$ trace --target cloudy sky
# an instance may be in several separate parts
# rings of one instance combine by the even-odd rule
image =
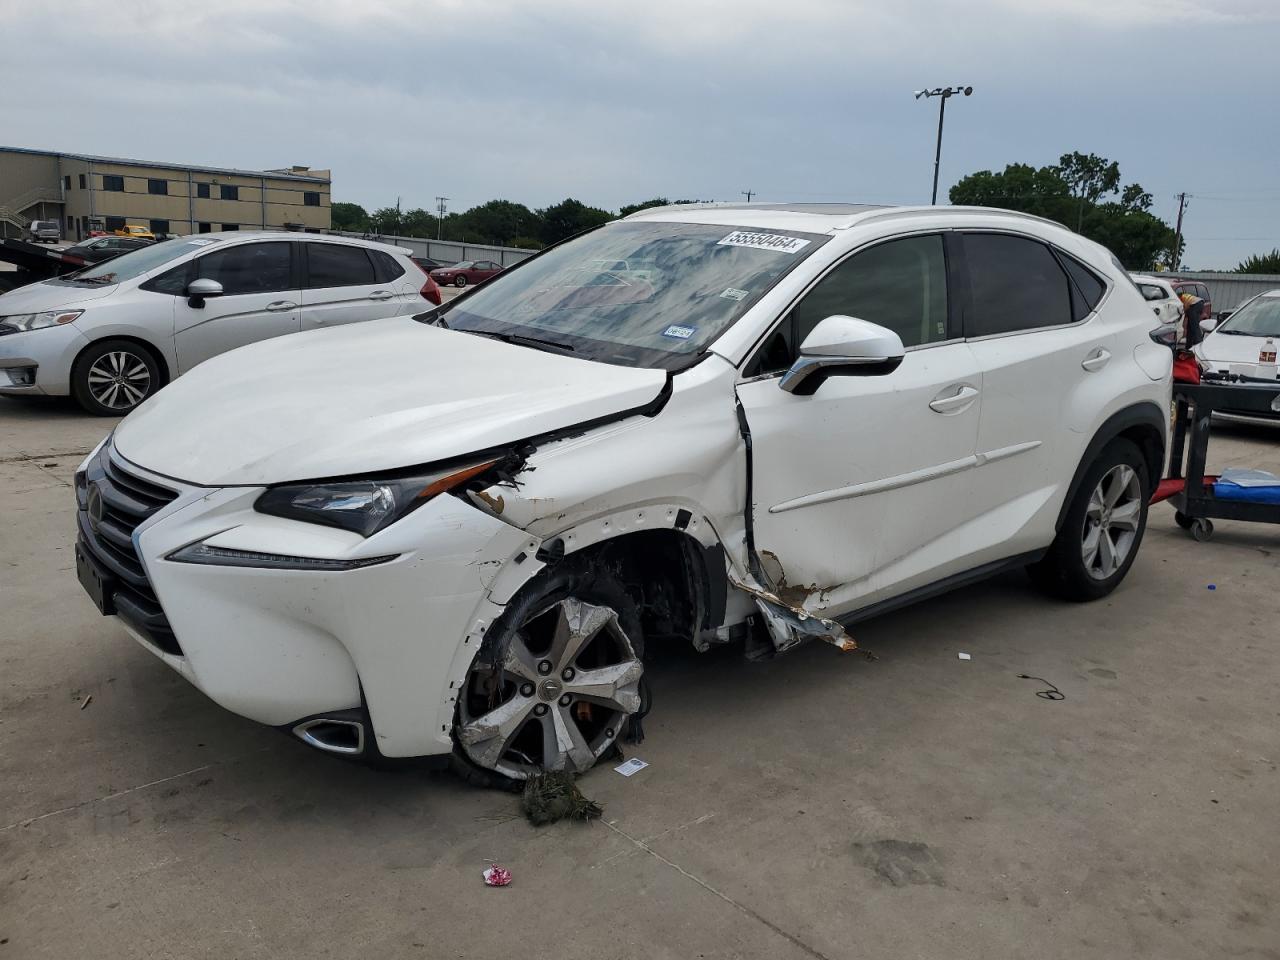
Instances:
[[[255,169],[299,163],[332,168],[335,200],[430,207],[443,194],[455,211],[497,197],[540,206],[571,196],[607,208],[650,197],[734,199],[749,188],[762,200],[929,201],[937,105],[911,96],[921,86],[972,84],[974,96],[949,104],[940,193],[963,174],[1019,161],[1043,165],[1072,150],[1102,154],[1156,196],[1155,212],[1172,223],[1179,190],[1192,194],[1186,221],[1191,267],[1229,267],[1248,254],[1280,245],[1280,139],[1276,95],[1280,82],[1280,0],[429,0],[226,0],[200,4],[165,0],[0,0],[7,66],[0,144]]]

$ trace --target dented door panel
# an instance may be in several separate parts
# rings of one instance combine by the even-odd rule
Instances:
[[[784,602],[832,617],[856,608],[868,594],[894,588],[883,576],[888,568],[901,581],[927,573],[932,580],[963,567],[969,550],[967,539],[946,536],[970,520],[977,434],[982,403],[980,370],[967,344],[954,342],[908,352],[901,366],[889,375],[834,377],[807,398],[780,390],[776,377],[742,383],[737,387],[752,439],[753,528],[761,573]],[[962,402],[936,404],[962,394]]]

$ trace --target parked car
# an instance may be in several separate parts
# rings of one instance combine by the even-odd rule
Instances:
[[[496,262],[484,260],[475,261],[467,260],[448,267],[444,267],[430,271],[430,275],[435,282],[441,285],[451,285],[460,287],[481,282],[501,272],[503,268]]]
[[[89,413],[118,416],[132,410],[165,384],[212,357],[244,344],[292,333],[415,312],[440,302],[439,290],[410,260],[406,249],[354,240],[314,235],[227,232],[156,243],[74,273],[19,288],[0,296],[0,394],[72,395]]]
[[[97,607],[219,704],[337,755],[446,758],[477,781],[517,781],[545,769],[587,770],[624,734],[649,703],[643,654],[671,645],[741,644],[750,657],[773,656],[812,638],[851,648],[846,624],[1006,569],[1027,566],[1043,586],[1074,601],[1104,598],[1121,583],[1140,549],[1150,494],[1161,472],[1171,395],[1172,351],[1151,341],[1151,311],[1107,250],[1050,221],[993,209],[750,204],[648,209],[540,253],[466,296],[423,314],[268,341],[207,361],[123,421],[77,471],[78,576]],[[597,283],[602,259],[653,264],[645,280]]]
[[[98,263],[150,245],[151,241],[145,239],[114,236],[104,236],[88,239],[67,249],[65,253],[81,257],[88,263]]]
[[[46,242],[55,244],[61,242],[61,230],[59,221],[53,220],[32,220],[28,228],[29,238],[31,242],[39,243]]]
[[[1193,350],[1203,366],[1220,373],[1241,373],[1247,376],[1271,378],[1276,376],[1276,351],[1280,341],[1280,288],[1252,297],[1234,311],[1221,313],[1217,319],[1206,319],[1200,324],[1206,335]]]
[[[1163,324],[1179,323],[1183,315],[1183,306],[1178,293],[1168,281],[1162,278],[1137,274],[1132,274],[1132,280],[1137,286],[1144,299],[1150,304],[1159,322]]]
[[[125,226],[114,231],[113,235],[118,236],[145,239],[153,242],[156,238],[153,232],[148,228],[140,225],[126,224]]]
[[[429,274],[433,271],[439,269],[444,268],[446,265],[440,261],[428,257],[418,256],[415,255],[410,258],[425,272]]]

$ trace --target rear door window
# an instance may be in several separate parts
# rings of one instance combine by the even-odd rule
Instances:
[[[375,273],[372,261],[364,248],[328,243],[307,243],[308,261],[307,287],[316,288],[371,285],[376,282]]]
[[[373,259],[375,270],[376,283],[387,283],[399,278],[405,273],[404,269],[395,258],[383,251],[369,250],[369,256]]]
[[[972,298],[964,318],[965,335],[973,338],[1069,324],[1073,321],[1072,284],[1062,266],[1046,244],[1029,238],[1002,234],[965,234],[963,242]]]

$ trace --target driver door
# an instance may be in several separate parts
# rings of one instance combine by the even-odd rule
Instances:
[[[958,315],[949,296],[944,235],[928,234],[892,239],[861,250],[834,267],[793,307],[745,370],[756,375],[740,383],[737,391],[751,434],[754,543],[769,585],[811,611],[832,618],[963,570],[972,539],[964,529],[971,520],[982,380],[977,361],[958,331]],[[779,375],[794,360],[797,346],[819,321],[832,314],[857,317],[895,330],[908,350],[900,366],[888,374],[830,376],[810,397],[780,390]]]

